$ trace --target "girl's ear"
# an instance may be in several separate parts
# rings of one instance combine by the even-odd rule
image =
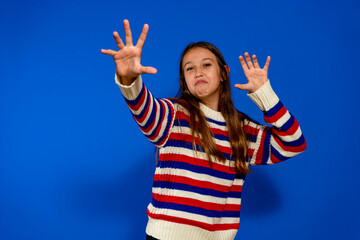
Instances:
[[[225,65],[225,67],[228,77],[230,72],[230,67],[227,65]]]
[[[231,68],[227,65],[224,65],[224,66],[226,70],[227,77],[229,77],[230,69]],[[221,79],[221,83],[223,80],[225,79]]]

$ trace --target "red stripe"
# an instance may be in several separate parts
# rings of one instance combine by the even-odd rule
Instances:
[[[278,112],[273,115],[274,116],[268,117],[264,116],[264,118],[265,122],[270,123],[274,123],[280,119],[280,118],[284,116],[284,115],[287,111],[287,110],[283,105],[282,107]]]
[[[278,131],[277,129],[273,128],[273,133],[279,136],[286,136],[296,134],[294,133],[298,130],[299,126],[299,125],[296,119],[294,117],[294,122],[293,124],[288,130],[284,131]]]
[[[144,133],[148,134],[151,129],[152,129],[156,122],[155,123],[156,118],[156,114],[154,117],[154,118],[151,123],[147,128],[143,128],[143,127],[139,125],[141,129]],[[154,108],[155,106],[155,114],[158,111],[157,106],[155,103],[155,100],[153,106]],[[145,114],[144,117],[146,117]],[[146,104],[149,105],[151,104]],[[150,114],[152,113],[147,113]],[[148,120],[149,122],[149,119]]]
[[[145,118],[146,118],[149,113],[148,114],[150,107],[151,104],[146,104],[146,106],[145,104],[146,108],[145,112],[141,118],[139,119],[138,117],[134,115],[135,116],[135,120],[141,124],[141,122],[142,124]]]
[[[248,157],[249,156],[253,156],[255,149],[251,149],[249,148],[247,152]]]
[[[135,105],[133,105],[127,104],[131,110],[135,111],[139,111],[137,110],[141,107],[142,103],[143,105],[144,99],[145,98],[147,91],[149,95],[150,94],[147,90],[145,86],[143,84],[144,90],[143,94],[140,98],[137,104]]]
[[[155,174],[154,179],[154,181],[170,181],[174,183],[178,183],[185,184],[190,186],[197,187],[205,189],[210,189],[218,191],[227,193],[231,191],[232,192],[242,192],[242,186],[240,185],[226,186],[218,184],[217,184],[207,181],[198,180],[182,176],[177,175],[179,176],[172,177],[172,175],[164,174]]]
[[[186,114],[182,111],[178,111],[176,115],[176,119],[182,119],[187,121],[190,122],[190,116]]]
[[[182,162],[191,164],[195,166],[200,166],[214,169],[215,170],[227,173],[233,174],[237,173],[236,172],[234,167],[227,166],[216,162],[211,162],[207,159],[202,159],[194,157],[190,157],[185,155],[179,154],[164,153],[160,155],[159,160],[164,161],[171,161]]]
[[[228,132],[217,128],[208,128],[215,134],[222,135],[228,137],[229,137]],[[179,119],[184,120],[188,122],[190,122],[190,117],[183,112],[181,111],[179,111],[176,117],[176,119]]]
[[[183,218],[170,216],[161,214],[155,214],[151,213],[147,208],[147,212],[148,216],[154,219],[164,220],[166,221],[193,226],[195,226],[203,229],[206,230],[214,232],[214,231],[231,230],[237,230],[239,227],[239,223],[227,224],[209,224],[198,221]]]
[[[259,128],[255,128],[251,126],[247,125],[244,125],[244,128],[243,126],[245,133],[257,136],[259,132]]]
[[[169,103],[169,101],[165,99],[164,101],[166,101],[169,105],[170,110],[171,114],[171,121],[169,122],[167,122],[167,127],[165,129],[166,132],[163,133],[163,136],[165,136],[161,142],[156,145],[162,145],[164,142],[168,140],[168,135],[170,132],[170,128],[172,127],[174,112],[174,110],[171,103]],[[167,117],[165,114],[164,117]]]
[[[305,150],[306,146],[306,144],[304,144],[304,143],[299,146],[288,146],[284,145],[284,144],[279,138],[275,137],[274,138],[274,139],[278,144],[281,148],[282,151],[288,152],[292,152],[297,153],[301,152]],[[305,145],[305,148],[304,147]],[[280,153],[281,155],[281,152]]]
[[[261,139],[260,145],[257,153],[256,158],[255,164],[261,164],[262,160],[263,153],[263,149],[264,145],[265,137],[269,129],[269,127],[265,127],[262,134]]]
[[[282,161],[278,159],[275,155],[271,154],[271,162],[275,164],[276,163],[278,163]]]
[[[246,133],[249,133],[253,135],[257,135],[259,131],[259,129],[257,128],[255,128],[249,125],[244,125],[243,127]],[[176,117],[176,119],[186,120],[186,121],[190,122],[190,117],[188,115],[181,111],[178,111]],[[216,128],[210,128],[213,132],[215,134],[220,134],[225,136],[228,137],[228,131],[226,131]]]
[[[240,205],[232,204],[225,204],[227,205],[213,203],[209,202],[200,201],[200,200],[183,197],[173,196],[170,197],[166,195],[162,195],[154,193],[152,195],[153,199],[154,199],[161,202],[169,202],[183,205],[196,207],[202,209],[217,211],[240,211]],[[170,200],[168,201],[163,201],[165,200]]]
[[[167,114],[168,113],[165,108],[163,103],[161,101],[160,103],[161,107],[164,114],[163,114],[162,118],[157,121],[158,124],[159,122],[161,123],[157,125],[159,126],[157,126],[155,134],[151,137],[147,137],[151,140],[153,140],[158,137],[161,127],[162,129],[162,124],[165,124],[163,120]],[[154,121],[155,123],[155,118]]]
[[[191,134],[181,133],[177,133],[175,134],[171,134],[169,139],[174,140],[179,140],[187,142],[192,143],[192,138]],[[231,148],[229,147],[219,146],[221,145],[216,144],[216,145],[220,151],[224,153],[231,154],[232,152]],[[195,137],[195,143],[199,145],[201,145],[198,139],[198,138]]]
[[[229,136],[227,131],[224,131],[220,129],[214,128],[210,128],[210,129],[214,134],[218,135],[222,135],[226,137],[230,137]]]

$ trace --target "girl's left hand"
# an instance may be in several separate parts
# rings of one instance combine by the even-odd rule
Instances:
[[[247,90],[251,93],[252,93],[259,89],[262,85],[266,83],[268,79],[268,70],[270,62],[270,56],[268,56],[265,64],[263,68],[261,69],[259,65],[258,61],[255,55],[252,56],[253,62],[252,62],[250,57],[247,51],[244,55],[246,60],[241,56],[239,58],[242,67],[244,71],[244,73],[248,81],[248,83],[244,84],[235,84],[235,87],[241,90]]]

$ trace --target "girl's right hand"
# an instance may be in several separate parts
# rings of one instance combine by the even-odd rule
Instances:
[[[125,33],[126,46],[123,42],[116,31],[113,34],[118,47],[119,51],[101,49],[102,53],[113,57],[116,67],[116,72],[119,77],[122,84],[127,85],[131,85],[134,80],[141,74],[154,74],[158,71],[152,67],[146,67],[142,66],[140,62],[141,58],[141,54],[143,45],[144,45],[149,27],[146,23],[144,26],[142,32],[135,47],[133,46],[132,35],[128,19],[123,21]]]

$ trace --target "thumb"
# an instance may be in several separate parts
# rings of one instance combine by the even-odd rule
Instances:
[[[241,90],[250,90],[250,87],[248,83],[246,84],[235,84],[235,87]]]
[[[141,70],[143,74],[155,74],[157,73],[157,69],[152,67],[142,67],[142,68]]]

